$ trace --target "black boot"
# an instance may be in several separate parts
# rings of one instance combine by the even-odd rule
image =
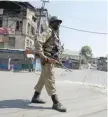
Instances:
[[[59,101],[57,95],[56,94],[51,96],[53,103],[52,109],[54,109],[61,112],[66,112],[67,110]]]
[[[32,98],[31,103],[37,103],[44,104],[46,102],[44,101],[41,99],[40,98],[40,93],[35,91],[34,96]]]

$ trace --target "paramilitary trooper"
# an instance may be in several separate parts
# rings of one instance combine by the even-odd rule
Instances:
[[[59,32],[58,34],[60,25],[62,22],[62,20],[60,20],[55,16],[54,16],[50,18],[49,23],[49,27],[41,34],[40,35],[36,41],[35,45],[36,49],[39,53],[40,58],[41,62],[42,68],[41,74],[37,84],[36,85],[34,89],[35,89],[35,92],[32,98],[32,103],[45,103],[41,98],[40,100],[40,95],[44,85],[45,85],[45,87],[49,96],[51,96],[51,98],[53,102],[52,110],[53,109],[54,109],[58,111],[65,112],[66,112],[66,108],[62,105],[58,99],[56,92],[55,82],[54,71],[53,73],[54,68],[54,64],[55,64],[58,62],[55,60],[59,59],[60,43],[59,36]]]

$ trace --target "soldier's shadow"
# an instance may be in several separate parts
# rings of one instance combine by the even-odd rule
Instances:
[[[15,100],[4,100],[0,101],[0,109],[10,108],[14,108],[27,109],[42,109],[40,110],[44,109],[48,109],[48,110],[52,108],[50,107],[44,107],[37,104],[33,104],[33,106],[29,100],[25,100],[17,99]]]

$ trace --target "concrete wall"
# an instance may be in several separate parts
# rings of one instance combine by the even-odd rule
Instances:
[[[27,21],[27,26],[29,22],[30,24],[30,25],[34,27],[35,31],[35,35],[36,34],[37,26],[37,22],[38,18],[36,18],[36,22],[35,23],[32,19],[33,16],[35,16],[35,11],[33,12],[32,10],[28,9],[27,10],[27,17],[26,15]],[[29,35],[33,37],[35,36],[31,35],[31,32]]]
[[[25,38],[27,37],[18,35],[16,36],[15,45],[15,49],[25,49]]]
[[[27,19],[23,19],[23,23],[22,30],[22,34],[27,35]]]
[[[10,46],[7,41],[5,44],[5,48],[16,49],[25,49],[25,38],[27,37],[20,35],[11,35],[8,37],[15,37],[15,47]]]

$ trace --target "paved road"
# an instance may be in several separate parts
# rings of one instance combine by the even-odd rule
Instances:
[[[94,70],[74,70],[71,72],[64,72],[62,69],[62,72],[59,68],[58,71],[59,69],[58,74],[61,76],[59,78],[63,80],[66,80],[74,82],[82,82],[94,84],[99,84],[105,86],[107,86],[107,72],[105,72]]]
[[[67,107],[68,111],[65,113],[61,113],[51,109],[52,103],[50,98],[47,94],[45,90],[46,89],[43,89],[41,97],[45,99],[48,102],[44,105],[36,104],[31,104],[30,101],[34,91],[33,88],[37,81],[39,76],[39,73],[22,73],[4,72],[0,72],[0,117],[107,117],[107,105],[106,84],[107,79],[106,75],[106,72],[94,71],[93,70],[92,75],[91,75],[89,70],[75,70],[71,72],[64,72],[66,71],[59,69],[55,69],[56,75],[56,80],[57,92],[59,96],[62,103]],[[105,88],[105,92],[104,90],[103,92],[104,88],[99,88],[91,85],[91,82],[96,85],[99,86],[98,84],[102,84]],[[86,85],[83,85],[82,81],[84,81]],[[83,76],[87,75],[87,77]]]

